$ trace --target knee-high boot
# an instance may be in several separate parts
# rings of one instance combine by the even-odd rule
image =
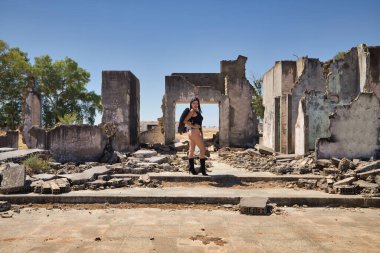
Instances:
[[[202,174],[203,175],[208,176],[208,174],[206,172],[205,160],[207,159],[203,158],[201,160],[200,158],[200,163],[201,165],[200,170]]]
[[[191,172],[191,174],[195,175],[199,174],[195,171],[194,164],[194,158],[189,158],[189,175]]]

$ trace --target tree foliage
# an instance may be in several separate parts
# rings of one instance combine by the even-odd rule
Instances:
[[[50,56],[46,55],[40,57],[36,57],[34,65],[30,64],[26,54],[17,48],[9,48],[5,42],[0,39],[0,128],[11,129],[16,129],[22,124],[21,119],[22,101],[29,79],[34,79],[36,84],[36,88],[42,97],[42,115],[44,127],[51,127],[60,121],[82,123],[85,121],[91,124],[94,124],[96,112],[102,110],[101,101],[101,97],[94,92],[87,91],[86,87],[90,79],[90,74],[85,70],[79,67],[75,61],[67,57],[63,60],[53,61]]]
[[[17,48],[10,48],[4,41],[0,40],[0,128],[15,130],[20,125],[21,121],[22,100],[23,92],[26,87],[30,70],[30,65],[26,53]]]
[[[38,57],[35,58],[35,63],[33,67],[33,74],[36,79],[38,91],[43,95],[43,121],[45,127],[51,127],[62,120],[67,115],[76,115],[76,122],[79,123],[86,121],[91,124],[94,124],[96,111],[101,111],[101,97],[95,93],[87,91],[86,86],[90,79],[90,74],[85,70],[79,67],[75,61],[67,57],[63,60],[53,62],[49,55]]]
[[[252,107],[256,114],[258,118],[263,119],[264,115],[264,111],[265,109],[263,103],[262,92],[262,88],[263,78],[256,79],[253,75],[252,80],[253,78],[253,84],[254,90],[252,100]]]

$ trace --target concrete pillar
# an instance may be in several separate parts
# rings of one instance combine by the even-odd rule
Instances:
[[[138,138],[139,134],[140,114],[140,86],[139,79],[130,71],[102,71],[102,102],[104,110],[102,120],[103,123],[112,123],[117,125],[117,131],[113,141],[113,147],[115,151],[127,152],[137,150],[139,143]]]

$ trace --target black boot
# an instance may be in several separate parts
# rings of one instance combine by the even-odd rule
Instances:
[[[195,171],[194,164],[194,158],[189,158],[189,175],[191,172],[191,174],[195,175],[199,174]]]
[[[207,176],[209,175],[206,173],[205,159],[206,160],[205,158],[201,159],[200,158],[200,163],[201,165],[200,170],[202,174],[202,175]]]

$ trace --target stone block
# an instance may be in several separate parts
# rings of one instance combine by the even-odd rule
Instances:
[[[267,206],[268,198],[248,197],[242,197],[240,201],[240,213],[244,214],[257,215],[264,215],[268,214],[268,208]]]
[[[0,192],[5,194],[22,192],[24,190],[26,175],[25,171],[25,167],[22,165],[17,164],[13,163],[7,163],[0,168],[0,174],[2,179],[1,182],[0,188]]]

